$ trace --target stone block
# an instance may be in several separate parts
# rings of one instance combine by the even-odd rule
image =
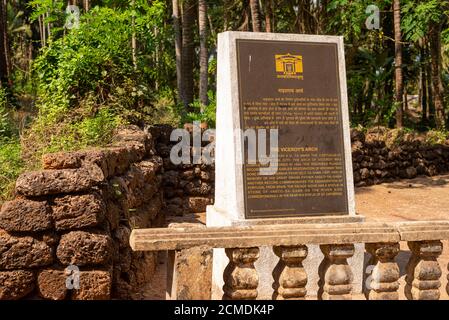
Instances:
[[[167,292],[167,299],[174,300],[211,300],[212,262],[212,248],[200,246],[183,250],[169,251],[168,261]]]
[[[34,288],[35,276],[32,271],[22,270],[14,270],[12,271],[0,271],[0,300],[17,300],[23,298],[31,292],[32,292]]]
[[[111,200],[108,200],[106,206],[106,218],[109,223],[111,230],[115,230],[118,227],[119,223],[120,217],[122,210],[120,205]]]
[[[19,237],[13,236],[5,231],[0,229],[0,270],[25,269],[45,266],[53,263],[52,249],[44,242],[29,236]]]
[[[131,142],[137,141],[146,144],[151,137],[152,136],[142,130],[138,127],[137,126],[129,125],[130,126],[123,127],[118,129],[114,136],[114,140],[116,141],[120,141]]]
[[[135,167],[142,173],[143,177],[145,183],[152,183],[156,176],[156,173],[159,168],[158,164],[155,163],[151,161],[142,161],[138,163],[136,163],[132,166]]]
[[[101,195],[97,193],[91,193],[93,194],[75,195],[70,195],[54,198],[53,215],[55,222],[56,230],[60,230],[79,229],[79,228],[97,226],[104,220],[106,207]]]
[[[27,172],[19,176],[16,182],[16,193],[27,196],[42,196],[86,191],[104,180],[104,176],[102,171],[97,165],[92,165],[76,169],[68,169],[48,170]]]
[[[212,204],[212,199],[208,197],[188,197],[187,200],[188,207],[190,212],[193,213],[197,213],[206,212],[206,208],[207,206]]]
[[[208,195],[211,193],[212,187],[210,183],[205,182],[201,182],[201,180],[197,180],[190,182],[185,186],[185,190],[188,195],[195,196],[203,196]]]
[[[42,156],[42,163],[43,169],[73,169],[81,167],[84,156],[81,152],[58,152],[56,153],[46,154]]]
[[[129,212],[129,221],[130,225],[134,228],[147,228],[151,226],[151,221],[156,218],[162,207],[162,202],[159,196],[155,195],[148,203],[145,203],[140,207],[133,211]]]
[[[57,257],[62,264],[65,265],[73,264],[79,267],[89,265],[104,265],[109,263],[113,252],[111,236],[101,234],[91,233],[83,231],[73,231],[61,236],[61,239],[56,252]]]
[[[130,228],[129,228],[126,226],[121,224],[115,231],[114,234],[114,238],[117,243],[118,241],[119,248],[121,249],[129,247],[129,239],[131,232]]]
[[[110,299],[112,282],[111,272],[107,271],[102,271],[96,270],[94,271],[80,271],[79,286],[80,286],[78,290],[74,290],[72,294],[72,300],[106,300]]]
[[[168,252],[167,273],[167,288],[166,297],[170,300],[211,300],[212,262],[212,249],[207,246],[200,246],[182,250],[172,250]],[[168,228],[200,228],[205,226],[198,223],[171,223]]]
[[[47,202],[48,201],[34,201],[26,199],[21,199],[20,198],[6,202],[2,207],[0,213],[0,228],[4,229],[9,232],[37,232],[47,230],[52,228],[51,209]]]
[[[114,266],[114,277],[113,284],[114,282],[113,298],[124,299],[133,299],[142,300],[148,292],[148,284],[155,272],[157,264],[157,252],[131,252],[129,260],[127,264],[121,263]]]
[[[68,291],[66,284],[67,276],[63,270],[51,269],[44,269],[38,273],[37,280],[37,284],[38,292],[41,297],[45,299],[56,300],[63,300],[66,298]]]
[[[120,175],[126,172],[131,164],[140,160],[144,157],[145,153],[145,146],[140,143],[136,142],[131,144],[127,143],[124,145],[109,147],[106,149],[104,151],[107,164],[109,176],[116,175]]]

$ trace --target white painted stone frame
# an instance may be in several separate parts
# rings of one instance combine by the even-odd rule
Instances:
[[[229,220],[245,220],[243,180],[243,157],[241,139],[240,129],[239,100],[236,41],[238,39],[287,41],[333,43],[337,44],[338,58],[338,67],[340,90],[340,98],[343,132],[347,195],[349,216],[356,215],[355,208],[349,120],[345,62],[343,37],[339,36],[306,35],[298,34],[241,32],[230,31],[218,34],[217,100],[216,153],[215,163],[216,171],[215,201],[214,210],[223,213]]]

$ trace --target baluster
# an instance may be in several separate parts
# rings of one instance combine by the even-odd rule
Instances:
[[[257,272],[253,263],[259,258],[259,248],[255,247],[249,248],[231,248],[225,249],[226,254],[229,259],[229,263],[225,269],[223,277],[224,281],[223,291],[224,291],[223,299],[230,300],[245,300],[256,299],[258,294],[257,289],[259,280]]]
[[[449,296],[449,274],[448,272],[447,278],[448,282],[446,287],[446,291]],[[449,263],[447,267],[447,268],[449,272]]]
[[[395,262],[395,258],[399,252],[399,243],[371,243],[365,245],[367,251],[372,255],[368,265],[375,266],[366,282],[366,288],[365,295],[368,300],[399,300],[399,293],[398,295],[400,273],[398,264]]]
[[[278,300],[290,299],[293,300],[304,299],[306,293],[307,275],[301,262],[307,257],[308,251],[307,246],[303,245],[298,246],[276,246],[273,248],[275,253],[280,259],[273,272],[274,281],[273,286],[274,291],[273,295],[273,299]]]
[[[353,276],[352,271],[346,260],[354,255],[354,244],[332,244],[330,245],[325,245],[319,246],[324,255],[324,259],[319,268],[320,279],[319,284],[318,299],[325,300],[350,300],[351,298]]]
[[[407,265],[407,269],[405,293],[408,300],[438,300],[440,297],[440,293],[439,289],[441,285],[440,278],[442,274],[442,271],[437,261],[438,256],[442,253],[442,242],[438,240],[431,241],[418,241],[408,242],[408,245],[412,253],[412,255]]]

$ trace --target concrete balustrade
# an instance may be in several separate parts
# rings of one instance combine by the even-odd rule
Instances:
[[[291,225],[266,225],[246,227],[176,228],[164,229],[134,229],[131,235],[130,243],[133,250],[140,251],[183,250],[196,247],[200,245],[210,248],[224,248],[229,261],[224,273],[223,299],[258,299],[259,276],[254,265],[259,257],[259,247],[264,246],[271,246],[280,260],[273,271],[273,299],[308,299],[306,288],[308,276],[302,264],[309,254],[307,244],[319,244],[324,257],[318,271],[319,275],[319,289],[317,298],[325,300],[346,300],[354,298],[353,287],[353,271],[348,263],[354,252],[354,243],[365,243],[365,250],[370,256],[368,264],[370,276],[365,280],[365,297],[369,300],[398,300],[400,296],[399,289],[400,270],[396,259],[400,249],[399,242],[407,242],[411,252],[406,271],[405,297],[410,300],[440,300],[440,288],[443,284],[443,274],[437,260],[443,249],[442,240],[449,239],[449,221],[390,223],[354,223]]]

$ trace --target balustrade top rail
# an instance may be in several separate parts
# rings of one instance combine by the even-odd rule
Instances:
[[[215,248],[240,248],[266,246],[285,246],[303,244],[336,244],[369,243],[408,241],[417,241],[449,239],[449,220],[441,221],[424,221],[389,223],[362,222],[356,223],[306,224],[283,224],[271,225],[191,228],[165,228],[133,229],[130,239],[131,248],[135,251],[147,251],[178,250],[203,245]]]

